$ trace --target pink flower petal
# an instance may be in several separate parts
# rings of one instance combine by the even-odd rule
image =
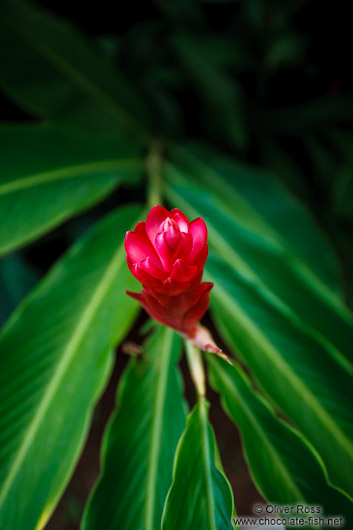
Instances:
[[[134,263],[138,263],[149,256],[150,258],[157,268],[160,262],[155,251],[148,238],[138,234],[131,232],[127,232],[124,240],[125,249],[130,259]]]
[[[127,264],[129,268],[130,270],[131,268],[134,264],[130,258],[129,258],[128,254],[126,254],[126,258]]]
[[[160,227],[163,222],[166,218],[170,216],[169,212],[163,207],[159,206],[155,206],[149,213],[146,220],[146,232],[151,243],[154,247],[157,234],[161,231]]]
[[[189,259],[190,264],[196,258],[204,245],[207,241],[207,229],[204,221],[202,218],[198,218],[190,223],[189,228],[189,232],[191,235],[193,240],[193,244]]]
[[[141,270],[140,264],[132,264],[129,268],[131,272],[135,277],[144,287],[146,286],[155,288],[156,287],[161,287],[161,282],[156,279],[149,274]]]
[[[210,296],[209,293],[213,286],[213,283],[208,282],[201,285],[204,286],[202,295],[194,306],[184,315],[183,322],[183,328],[190,330],[194,329],[197,324],[207,310],[209,304],[209,300]]]
[[[169,273],[165,271],[164,271],[158,267],[156,267],[150,257],[145,258],[147,259],[142,260],[139,264],[140,269],[154,278],[162,282],[168,277]]]
[[[162,287],[160,288],[156,288],[156,291],[162,294],[169,296],[175,296],[187,291],[191,287],[192,283],[190,282],[182,283],[169,277],[163,283]]]
[[[128,291],[126,291],[126,294],[132,298],[136,300],[142,304],[143,304],[144,300],[144,297],[142,293],[136,293]]]
[[[200,285],[202,279],[203,273],[203,269],[201,269],[197,275],[196,275],[194,279],[191,283],[191,285],[190,290],[194,290],[198,288]]]
[[[179,282],[188,282],[194,279],[198,271],[198,267],[193,265],[189,265],[183,262],[178,258],[173,264],[170,276],[172,279],[176,279]]]
[[[204,244],[199,253],[196,260],[195,265],[200,269],[202,269],[204,266],[208,256],[208,245],[206,244]]]
[[[170,226],[168,230],[166,232],[165,230],[165,235],[166,241],[170,249],[174,252],[180,243],[181,233],[178,227]]]
[[[164,270],[169,271],[168,262],[173,257],[174,251],[170,247],[166,239],[166,232],[163,231],[157,234],[155,240],[155,245],[156,251],[163,266]]]
[[[134,234],[137,235],[143,236],[147,238],[146,230],[145,229],[145,222],[138,222],[134,230],[133,231]]]
[[[157,300],[151,296],[144,290],[140,296],[136,293],[127,292],[128,295],[134,298],[139,301],[149,315],[153,318],[159,322],[163,324],[171,327],[177,330],[179,330],[181,326],[182,316],[181,314],[176,314],[171,307],[168,308],[161,306]]]
[[[180,210],[176,208],[171,210],[170,215],[173,220],[178,224],[179,228],[182,232],[188,233],[189,229],[189,222],[185,214]]]
[[[141,304],[150,316],[159,322],[171,327],[190,340],[201,342],[204,348],[214,352],[217,348],[210,338],[209,334],[201,333],[198,323],[209,305],[209,292],[212,287],[212,283],[202,283],[203,268],[208,255],[207,238],[207,230],[202,217],[190,223],[184,213],[178,209],[174,209],[170,212],[161,206],[155,206],[147,216],[146,223],[139,222],[133,232],[127,232],[125,239],[126,259],[131,272],[143,285],[142,293],[126,293]]]
[[[152,288],[145,288],[145,290],[149,295],[154,297],[162,306],[167,307],[172,307],[175,313],[182,313],[182,317],[195,305],[203,294],[208,288],[207,283],[204,283],[196,289],[192,291],[188,291],[175,296],[169,296],[156,292],[156,290]]]
[[[170,265],[172,265],[175,260],[180,259],[184,261],[185,262],[189,263],[189,259],[191,250],[192,249],[193,241],[191,235],[186,233],[180,232],[180,239],[178,247],[177,247],[173,256],[170,261]]]

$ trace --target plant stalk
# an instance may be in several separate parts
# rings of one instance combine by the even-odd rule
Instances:
[[[163,143],[159,140],[154,140],[151,145],[145,164],[148,181],[147,204],[149,210],[157,205],[161,205],[163,201],[163,195],[162,191],[163,187],[162,168],[163,156],[162,154],[163,150]]]
[[[186,339],[186,351],[187,359],[191,375],[193,381],[199,397],[202,398],[206,396],[206,383],[205,372],[200,348]]]

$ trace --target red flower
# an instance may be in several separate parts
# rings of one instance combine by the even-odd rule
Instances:
[[[204,349],[215,351],[220,351],[214,344],[208,331],[197,324],[207,310],[209,303],[209,292],[214,284],[207,282],[201,283],[204,265],[208,256],[207,235],[207,228],[202,218],[189,222],[186,216],[178,209],[168,210],[160,206],[155,206],[149,213],[145,222],[139,222],[133,232],[127,232],[125,239],[126,258],[130,271],[141,283],[143,287],[142,293],[127,292],[128,295],[139,301],[150,316],[161,323],[173,328],[181,334],[197,343]],[[202,345],[198,340],[202,335]]]

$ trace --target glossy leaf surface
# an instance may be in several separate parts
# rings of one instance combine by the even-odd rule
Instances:
[[[34,286],[38,280],[36,272],[18,255],[14,253],[0,260],[0,328],[4,324],[16,307]]]
[[[126,266],[123,239],[126,230],[139,220],[140,207],[129,207],[115,212],[104,219],[90,232],[75,244],[17,309],[3,330],[0,341],[0,526],[14,530],[43,528],[70,477],[86,436],[93,407],[109,376],[112,361],[111,348],[122,339],[132,323],[138,309],[137,304],[125,295],[125,288],[135,288],[135,281]]]
[[[118,408],[105,435],[103,446],[103,473],[91,498],[83,520],[82,529],[87,530],[99,528],[126,530],[160,530],[162,512],[166,496],[172,481],[174,455],[177,444],[185,426],[186,412],[182,394],[181,378],[176,364],[180,354],[180,338],[169,328],[159,327],[149,339],[143,350],[143,360],[132,358],[119,384],[117,400]]]
[[[115,136],[95,135],[49,126],[19,125],[1,125],[0,130],[0,151],[1,165],[0,188],[0,254],[3,254],[38,237],[76,213],[101,200],[122,181],[136,182],[141,175],[142,167],[137,150],[124,143]]]
[[[212,198],[222,207],[224,216],[228,217],[234,223],[233,231],[239,233],[237,240],[241,235],[240,228],[253,234],[254,240],[256,233],[260,235],[273,253],[278,253],[283,259],[287,258],[287,267],[295,264],[298,268],[300,261],[315,270],[315,274],[335,291],[339,288],[340,274],[337,260],[325,237],[306,208],[268,173],[255,166],[238,163],[200,144],[192,144],[185,146],[175,146],[171,153],[173,168],[169,165],[170,171],[174,168],[175,188],[185,186],[185,177],[191,176],[195,186],[189,185],[187,191],[191,195],[194,188],[202,187],[205,195],[204,199],[208,201]],[[288,263],[290,256],[293,261],[297,258],[294,264]]]
[[[51,13],[20,0],[4,0],[2,8],[2,16],[0,26],[0,41],[2,49],[7,51],[1,55],[0,65],[2,89],[21,106],[35,115],[68,124],[74,124],[83,129],[124,129],[144,134],[142,125],[146,120],[147,111],[141,100],[135,93],[135,89],[127,83],[126,79],[114,69],[111,63],[72,25]]]
[[[353,374],[353,352],[350,346],[353,336],[353,316],[340,299],[335,259],[328,245],[313,224],[304,208],[293,203],[268,179],[264,178],[248,169],[244,170],[224,159],[207,153],[201,158],[183,150],[183,156],[176,158],[181,167],[168,164],[166,170],[169,184],[167,194],[173,204],[183,208],[191,218],[202,216],[208,226],[210,246],[228,263],[274,307],[278,309],[304,333],[319,341],[349,372]],[[288,205],[283,208],[276,205]]]
[[[299,433],[282,420],[277,418],[270,406],[258,393],[253,390],[248,379],[239,366],[231,366],[215,357],[208,355],[207,359],[209,364],[211,386],[220,393],[223,406],[229,417],[233,420],[240,430],[246,458],[255,483],[260,492],[269,503],[289,506],[304,505],[323,506],[321,515],[327,516],[339,514],[345,518],[347,528],[351,526],[353,518],[353,505],[346,497],[327,484],[322,465],[317,456]]]
[[[199,402],[194,408],[188,418],[186,430],[180,441],[176,455],[173,484],[167,498],[162,525],[162,530],[210,530],[227,529],[232,530],[233,502],[232,492],[229,484],[223,473],[215,465],[215,441],[213,432],[208,420],[208,405],[204,398],[200,398]]]
[[[182,151],[182,155],[174,154],[181,166],[168,164],[166,168],[168,181],[167,194],[173,205],[180,207],[192,218],[202,216],[208,226],[210,247],[216,251],[221,260],[208,259],[205,279],[215,282],[212,298],[214,315],[219,328],[231,349],[242,357],[257,380],[280,409],[294,422],[317,449],[324,461],[332,483],[353,495],[353,485],[350,471],[353,459],[352,430],[352,348],[353,334],[352,315],[342,302],[335,287],[334,260],[327,245],[305,215],[302,208],[294,208],[291,224],[285,210],[273,213],[270,206],[275,206],[278,189],[256,175],[253,180],[249,169],[244,176],[236,165],[204,152],[204,158]],[[258,183],[262,191],[257,199],[256,192]],[[328,261],[320,263],[322,256],[328,256]],[[294,227],[296,219],[301,231]]]
[[[211,308],[218,328],[231,350],[243,360],[260,386],[283,413],[291,419],[318,451],[324,462],[331,482],[352,495],[353,489],[351,469],[353,464],[353,437],[351,404],[353,397],[352,379],[349,373],[327,353],[320,344],[298,330],[279,310],[272,308],[270,304],[264,300],[254,287],[249,285],[236,271],[220,260],[210,256],[208,262],[208,279],[217,279],[214,289]]]

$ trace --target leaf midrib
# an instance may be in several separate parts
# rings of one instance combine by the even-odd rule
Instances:
[[[158,476],[158,465],[160,453],[163,425],[162,420],[164,411],[170,362],[172,353],[172,349],[173,331],[169,328],[165,328],[163,340],[159,349],[159,356],[157,360],[157,366],[159,366],[159,375],[155,397],[153,408],[153,421],[149,448],[147,477],[146,488],[146,497],[143,526],[144,530],[154,530],[155,501]]]
[[[222,256],[229,254],[232,258],[232,266],[242,273],[244,278],[261,289],[261,295],[273,306],[277,308],[298,328],[304,333],[322,344],[327,351],[336,359],[345,370],[351,374],[353,373],[353,366],[350,360],[325,336],[320,332],[302,321],[302,319],[282,300],[273,292],[269,290],[265,283],[261,279],[247,264],[228,242],[213,226],[209,221],[208,224],[208,231],[211,236],[212,243]],[[170,194],[176,196],[179,204],[183,203],[189,210],[193,212],[193,216],[198,217],[199,213],[188,201],[173,188],[168,185],[166,187]],[[350,318],[343,307],[339,306],[334,309],[341,309],[337,312],[350,324]]]
[[[17,473],[29,450],[32,442],[50,406],[52,398],[64,377],[84,336],[101,304],[107,291],[123,262],[125,255],[124,249],[121,244],[110,262],[103,276],[86,307],[79,320],[71,338],[68,343],[58,364],[44,392],[43,397],[24,436],[16,456],[10,467],[6,478],[0,491],[0,505],[3,503],[17,475]]]
[[[203,166],[203,174],[207,175],[208,182],[222,181],[222,188],[227,190],[227,195],[235,197],[239,202],[245,206],[257,222],[261,222],[266,228],[268,235],[272,238],[272,243],[279,244],[285,249],[292,253],[292,260],[288,263],[309,286],[314,287],[318,294],[325,297],[337,310],[341,310],[340,299],[333,290],[326,285],[319,276],[315,275],[303,260],[303,259],[293,252],[293,247],[290,243],[288,246],[286,241],[280,233],[279,237],[277,233],[272,227],[265,218],[254,209],[247,199],[246,199],[233,188],[220,176],[218,172],[214,171],[207,165],[202,163],[202,160],[197,159],[197,162]],[[349,318],[349,321],[352,325],[352,315],[341,312],[345,317]],[[170,164],[170,166],[182,179],[182,176],[176,167]]]
[[[331,418],[321,404],[303,383],[299,377],[293,372],[291,366],[285,362],[279,351],[269,342],[266,337],[244,312],[241,308],[233,299],[229,297],[228,293],[218,285],[216,285],[214,295],[219,299],[219,303],[227,307],[231,314],[237,313],[245,329],[246,327],[253,338],[259,345],[260,350],[266,353],[269,358],[275,359],[275,364],[281,373],[284,379],[292,383],[292,387],[296,388],[299,395],[306,397],[306,401],[311,404],[311,408],[319,419],[322,424],[326,425],[327,430],[333,438],[337,440],[350,456],[353,459],[353,448],[338,425],[333,422]]]
[[[129,159],[110,159],[91,162],[83,164],[74,164],[53,170],[40,172],[0,184],[0,196],[5,195],[40,185],[73,178],[81,178],[101,172],[119,170],[132,170],[142,168],[141,162],[137,159],[131,158]]]
[[[32,33],[26,31],[26,27],[17,27],[16,23],[12,23],[10,18],[7,22],[9,26],[33,48],[36,49],[54,65],[61,73],[66,74],[68,78],[72,80],[74,85],[76,84],[83,92],[89,95],[92,99],[96,100],[120,121],[122,117],[125,122],[133,123],[135,127],[140,128],[140,124],[129,114],[121,107],[117,103],[112,97],[107,94],[98,86],[80,72],[71,64],[42,41],[35,38]]]
[[[208,433],[207,405],[204,397],[199,397],[199,416],[201,427],[201,443],[203,464],[204,476],[206,483],[207,512],[207,516],[209,523],[209,530],[217,530],[216,526],[214,497],[212,483],[212,477],[210,459],[211,454],[210,449]]]
[[[239,404],[248,418],[251,424],[267,448],[274,461],[278,463],[278,467],[282,476],[289,486],[298,501],[305,499],[305,497],[301,491],[293,481],[290,472],[289,472],[285,463],[276,450],[267,436],[265,431],[259,427],[260,425],[252,412],[243,399],[237,387],[233,382],[228,374],[219,371],[215,364],[212,363],[213,368],[217,371],[218,376],[222,381],[224,385],[228,387],[230,395],[235,393],[238,399]],[[219,390],[223,399],[227,400],[222,396],[222,392]],[[225,407],[229,410],[228,406]],[[229,413],[231,415],[230,410]]]
[[[353,318],[350,312],[342,305],[340,300],[334,292],[326,286],[326,285],[318,276],[313,274],[308,266],[293,253],[293,258],[295,258],[295,265],[294,269],[299,275],[312,289],[313,286],[316,293],[321,297],[325,299],[351,326],[353,322]],[[254,279],[264,287],[264,285],[260,279],[246,265],[246,264],[228,243],[228,242],[224,240],[224,245],[227,245],[227,250],[237,261],[241,262],[242,268],[250,273],[250,278]],[[175,188],[168,186],[171,192],[177,195],[183,202],[188,204],[188,207],[194,211],[197,217],[198,213],[190,204],[186,199],[179,195]],[[183,176],[174,165],[168,164],[168,165],[183,181]],[[257,213],[255,217],[261,219],[266,226],[268,226],[268,230],[274,231],[264,218]],[[288,310],[291,311],[290,308],[279,299],[277,299],[277,303],[279,303]],[[214,229],[213,229],[216,236],[215,241],[220,241],[221,237],[219,233]],[[218,173],[214,172],[214,178],[219,178]],[[243,203],[248,204],[246,200],[242,198]],[[281,241],[281,239],[276,238],[276,242]],[[248,208],[252,208],[250,204]],[[208,224],[209,227],[213,225]]]

